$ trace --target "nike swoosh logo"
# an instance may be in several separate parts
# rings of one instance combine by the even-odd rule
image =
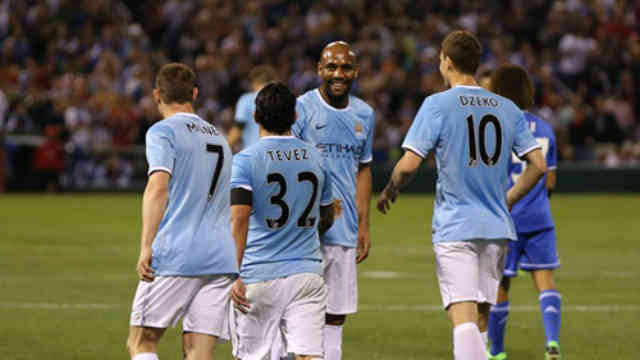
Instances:
[[[326,127],[328,125],[326,124],[316,124],[315,127],[316,130],[319,130]]]

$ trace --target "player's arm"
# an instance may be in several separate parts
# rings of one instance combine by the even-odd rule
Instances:
[[[229,146],[233,148],[236,144],[240,141],[244,127],[244,125],[246,124],[235,121],[232,125],[227,137],[227,140],[229,144]]]
[[[410,150],[405,152],[394,168],[389,182],[382,192],[378,200],[377,209],[385,215],[390,208],[390,203],[394,203],[400,190],[411,182],[422,162],[423,158],[414,152]]]
[[[161,221],[164,215],[169,195],[169,188],[170,174],[165,171],[154,171],[149,177],[143,196],[142,215],[141,249],[137,267],[137,271],[141,280],[150,282],[155,278],[151,267],[152,245],[159,227]]]
[[[231,191],[231,231],[235,243],[238,266],[240,269],[246,246],[249,226],[249,222],[252,206],[252,192],[242,188],[233,188]],[[248,311],[249,305],[246,295],[246,287],[239,276],[232,289],[231,296],[238,309],[244,312]]]
[[[333,224],[334,220],[334,208],[333,204],[325,206],[320,206],[320,220],[318,226],[318,230],[320,235],[326,233]]]
[[[545,184],[547,191],[548,197],[550,198],[553,191],[555,190],[557,182],[557,174],[555,169],[553,170],[549,170],[547,171],[546,184]]]
[[[538,181],[543,177],[547,170],[546,162],[541,149],[537,148],[527,153],[524,157],[528,163],[528,165],[525,170],[511,189],[507,192],[507,205],[509,209],[533,188]]]
[[[358,241],[357,258],[356,262],[359,263],[367,258],[371,244],[369,231],[370,227],[370,210],[372,186],[371,161],[366,163],[360,163],[359,166],[356,181],[356,203],[358,215]]]

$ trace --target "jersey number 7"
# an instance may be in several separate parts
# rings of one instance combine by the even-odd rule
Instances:
[[[219,178],[224,159],[224,154],[223,147],[220,145],[206,144],[206,151],[209,152],[216,153],[218,156],[216,165],[212,181],[210,187],[208,197],[210,201],[213,197],[214,191]]]

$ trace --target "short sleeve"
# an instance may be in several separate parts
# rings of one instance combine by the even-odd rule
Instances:
[[[439,139],[443,120],[443,116],[435,103],[433,97],[427,97],[423,103],[414,119],[402,145],[402,149],[412,151],[424,159],[432,149],[434,149]]]
[[[299,139],[303,140],[303,132],[305,128],[308,121],[307,117],[307,113],[304,105],[299,99],[296,104],[296,120],[291,129],[293,135]]]
[[[174,134],[170,127],[158,124],[151,127],[147,132],[145,142],[147,162],[149,167],[148,171],[148,175],[156,171],[165,171],[172,175],[176,157]]]
[[[331,204],[333,200],[332,181],[330,173],[328,170],[328,166],[325,159],[323,159],[322,164],[322,169],[324,173],[325,180],[323,185],[320,203],[321,206],[326,206]]]
[[[242,95],[239,99],[236,105],[235,112],[235,120],[236,122],[245,124],[251,121],[253,117],[250,101],[250,97],[246,95]]]
[[[231,181],[231,189],[237,188],[241,188],[249,191],[253,191],[251,179],[251,168],[250,155],[244,152],[236,154],[233,158],[232,172]]]
[[[512,150],[519,158],[523,158],[527,154],[533,150],[541,148],[535,139],[529,128],[528,123],[524,115],[521,111],[518,111],[518,116],[516,121],[514,141]]]
[[[549,140],[549,147],[546,160],[547,162],[547,166],[548,170],[556,170],[557,168],[557,152],[556,139],[554,134],[552,130],[550,133]]]
[[[363,150],[360,157],[360,163],[368,163],[373,160],[372,149],[373,141],[374,137],[375,121],[375,114],[373,111],[370,118],[370,125],[368,130],[366,139]]]

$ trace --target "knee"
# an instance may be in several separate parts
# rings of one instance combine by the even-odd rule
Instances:
[[[326,319],[325,323],[328,325],[337,326],[343,326],[346,320],[346,315],[345,315],[326,314]]]

